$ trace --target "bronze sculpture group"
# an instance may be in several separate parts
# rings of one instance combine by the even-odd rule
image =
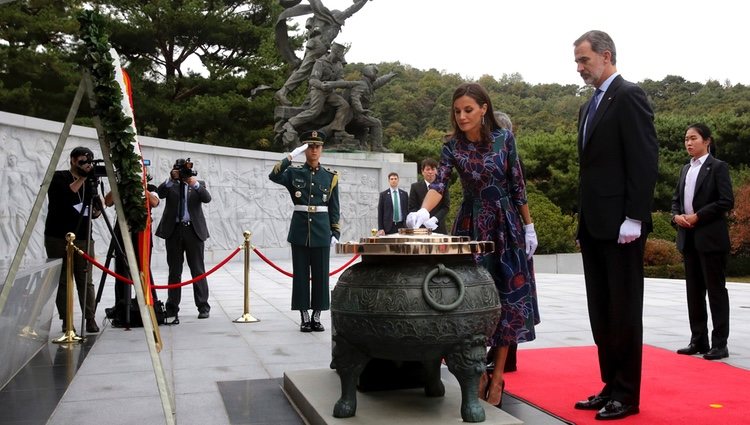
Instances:
[[[330,10],[324,6],[320,0],[309,0],[309,4],[301,4],[301,0],[279,1],[285,8],[276,22],[276,43],[281,55],[295,68],[281,88],[275,93],[274,98],[279,105],[274,112],[276,137],[286,148],[291,149],[299,143],[299,134],[309,130],[325,131],[332,146],[344,150],[359,150],[387,152],[382,142],[382,125],[379,119],[372,115],[370,108],[374,99],[374,91],[392,79],[395,73],[378,76],[378,68],[374,65],[368,65],[363,69],[361,79],[357,81],[344,81],[344,72],[346,47],[334,41],[347,19],[362,8],[368,0],[353,0],[353,4],[344,11]],[[286,22],[287,18],[313,14],[305,21],[306,39],[304,56],[301,60],[297,58],[289,44]],[[301,106],[293,106],[287,96],[301,85],[306,79],[308,83],[308,94]]]

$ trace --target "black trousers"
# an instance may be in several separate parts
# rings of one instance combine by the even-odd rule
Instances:
[[[115,248],[115,272],[125,277],[131,278],[124,247],[122,239],[120,235],[119,227],[116,222],[115,229],[115,239],[124,252],[120,253],[118,248]],[[114,285],[115,301],[115,308],[126,303],[128,299],[132,298],[132,286],[117,278]],[[141,252],[141,246],[138,241],[138,232],[131,232],[130,235],[134,250],[137,262],[140,262]],[[150,261],[153,245],[153,240],[151,238],[148,255]],[[154,284],[153,275],[150,267],[148,273],[152,285]],[[156,290],[152,288],[152,296],[153,300],[158,300]],[[140,263],[137,268],[140,270]]]
[[[329,267],[330,247],[310,247],[292,244],[293,280],[291,310],[329,310],[330,306],[329,275]]]
[[[92,275],[92,265],[79,254],[74,253],[73,262],[73,274],[78,295],[79,304],[85,318],[94,320],[96,308],[96,298]],[[67,241],[63,239],[45,236],[44,242],[46,251],[48,258],[62,258],[62,267],[58,284],[58,289],[56,297],[56,304],[60,319],[65,321],[67,309],[67,278],[66,274],[67,264]],[[87,244],[87,240],[75,240],[73,244],[93,257],[95,250],[95,244],[92,239],[90,250],[86,248]]]
[[[686,240],[683,252],[686,281],[687,303],[692,343],[702,346],[708,346],[708,318],[706,300],[707,295],[710,308],[713,327],[711,334],[711,346],[721,348],[726,347],[729,333],[729,300],[725,276],[728,253],[724,252],[699,252],[695,250],[691,234]]]
[[[585,226],[581,226],[580,243],[584,269],[588,308],[593,337],[597,346],[600,372],[604,387],[600,393],[624,404],[638,406],[640,402],[643,328],[642,321],[644,284],[643,263],[646,235],[642,236],[637,240],[627,244],[618,244],[616,240],[598,240],[591,237],[585,230]]]
[[[198,277],[205,272],[204,257],[204,242],[196,234],[191,225],[186,226],[178,224],[170,237],[165,240],[165,244],[169,271],[168,280],[170,284],[182,282],[183,262],[186,260],[192,277]],[[206,277],[193,283],[192,286],[195,304],[199,312],[210,312],[210,306],[208,302],[209,292]],[[175,316],[180,309],[182,287],[168,289],[168,298],[165,306],[168,316]]]

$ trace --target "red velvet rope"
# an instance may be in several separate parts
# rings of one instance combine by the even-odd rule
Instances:
[[[357,259],[360,257],[360,254],[355,254],[352,258],[339,268],[329,273],[329,276],[332,276],[340,272],[346,268]]]
[[[253,247],[253,251],[263,260],[268,264],[278,271],[285,275],[289,277],[293,277],[293,274],[286,271],[282,269],[278,266],[272,262],[260,252],[257,248]]]
[[[262,254],[257,248],[253,247],[253,251],[263,260],[268,264],[281,273],[289,277],[294,277],[293,273],[288,272],[282,269]],[[329,273],[329,276],[332,276],[340,272],[346,268],[360,256],[359,254],[355,254],[354,256],[343,265],[337,269]]]
[[[151,285],[152,288],[159,289],[170,289],[185,286],[208,276],[223,266],[235,256],[242,248],[238,247],[226,258],[210,270],[190,280],[184,282],[165,285]],[[119,280],[121,280],[128,284],[133,284],[132,280],[124,277],[106,268],[82,250],[77,250],[85,259],[103,271]]]

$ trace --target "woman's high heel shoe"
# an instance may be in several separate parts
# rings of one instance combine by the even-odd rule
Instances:
[[[485,400],[490,404],[498,407],[502,407],[502,398],[504,390],[505,383],[503,379],[500,384],[490,384],[487,398]]]

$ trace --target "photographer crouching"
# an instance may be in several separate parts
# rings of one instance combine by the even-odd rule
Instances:
[[[193,163],[188,159],[177,159],[170,173],[170,177],[157,188],[159,198],[166,199],[165,209],[155,235],[165,239],[168,266],[169,270],[168,284],[181,283],[183,264],[185,257],[193,279],[205,273],[204,256],[204,243],[209,235],[201,204],[211,202],[211,196],[206,187],[205,182],[197,179],[197,173],[193,168]],[[205,319],[209,317],[210,306],[208,302],[209,294],[207,280],[204,278],[192,284],[195,304],[198,310],[198,319]],[[165,306],[167,317],[174,317],[172,324],[179,324],[178,314],[182,287],[168,289],[168,298]]]
[[[73,232],[76,236],[74,243],[77,247],[93,256],[95,251],[94,242],[90,234],[90,217],[97,218],[101,215],[101,200],[97,192],[98,178],[95,171],[100,170],[95,164],[93,151],[85,147],[75,147],[70,154],[70,170],[55,170],[48,192],[48,212],[45,223],[44,238],[46,253],[49,258],[62,258],[62,266],[56,299],[56,304],[60,318],[63,322],[61,331],[66,332],[67,304],[67,283],[65,270],[67,266],[66,249],[67,244],[65,237],[68,232]],[[90,263],[77,254],[74,258],[73,271],[81,310],[85,320],[86,332],[93,333],[100,332],[95,319],[96,301]]]

